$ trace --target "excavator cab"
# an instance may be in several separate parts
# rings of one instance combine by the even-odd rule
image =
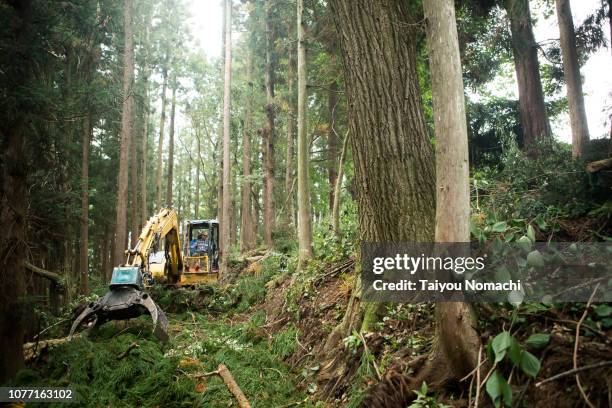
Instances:
[[[187,220],[183,227],[183,254],[184,268],[180,280],[180,285],[189,285],[203,283],[216,282],[218,279],[219,255],[219,224],[217,220]]]

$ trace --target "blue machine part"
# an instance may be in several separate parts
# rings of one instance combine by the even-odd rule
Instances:
[[[113,269],[112,278],[109,287],[111,288],[119,286],[130,286],[138,289],[142,289],[143,285],[142,281],[142,277],[139,270],[139,267],[135,266],[131,266],[127,267],[116,267]]]

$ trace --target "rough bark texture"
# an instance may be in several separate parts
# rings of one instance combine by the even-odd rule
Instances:
[[[298,78],[297,137],[297,151],[298,224],[299,265],[303,266],[305,262],[311,259],[313,255],[312,250],[312,239],[310,205],[309,180],[309,145],[307,131],[307,108],[306,104],[307,94],[306,55],[305,32],[303,17],[304,8],[303,5],[303,0],[297,0],[297,34],[298,38],[297,69]]]
[[[339,36],[342,53],[349,112],[349,126],[355,171],[355,186],[362,240],[373,242],[431,242],[434,237],[435,200],[433,151],[425,123],[416,68],[416,52],[417,34],[414,30],[416,20],[407,4],[401,0],[384,0],[373,2],[366,0],[332,0],[330,4]],[[359,296],[360,279],[358,279],[343,322],[330,335],[325,347],[328,351],[353,330],[364,330],[364,322],[372,323],[379,308],[378,304],[368,304],[365,318]]]
[[[434,236],[434,182],[433,149],[429,139],[422,109],[416,69],[416,35],[410,25],[414,19],[406,4],[399,0],[387,0],[376,2],[364,0],[335,0],[330,2],[341,43],[349,107],[351,143],[355,168],[355,179],[360,225],[363,240],[376,242],[431,241]]]
[[[126,244],[127,224],[128,173],[129,161],[129,155],[131,139],[133,98],[132,89],[134,66],[133,43],[131,8],[131,0],[124,0],[124,21],[125,41],[123,83],[123,91],[124,99],[122,111],[121,132],[121,140],[119,166],[117,199],[116,214],[116,231],[114,261],[115,265],[123,264],[124,259],[124,252]]]
[[[197,128],[195,128],[196,139],[196,143],[197,155],[195,160],[196,162],[195,190],[194,205],[194,218],[197,219],[199,218],[200,196],[200,182],[201,156],[201,142],[199,133]]]
[[[510,21],[515,67],[519,92],[519,104],[521,123],[524,135],[524,147],[530,151],[534,142],[542,138],[551,138],[551,130],[546,110],[541,82],[537,52],[537,46],[533,33],[529,4],[529,0],[506,0],[506,10]]]
[[[255,230],[252,212],[251,197],[252,192],[251,179],[251,144],[252,122],[253,89],[252,66],[252,52],[250,48],[247,52],[246,74],[247,78],[247,95],[245,103],[245,110],[243,136],[242,159],[243,181],[241,195],[241,210],[240,249],[242,253],[250,250],[254,248],[256,241]]]
[[[166,106],[167,102],[166,93],[168,77],[167,63],[169,58],[166,55],[166,59],[162,74],[163,79],[162,82],[162,89],[161,98],[162,102],[160,119],[158,147],[157,151],[156,172],[155,186],[156,198],[156,210],[161,210],[161,193],[162,185],[163,163],[163,147],[166,112]]]
[[[130,208],[130,227],[129,229],[131,233],[130,238],[130,247],[133,247],[138,239],[140,218],[139,211],[140,210],[138,196],[139,187],[138,171],[139,163],[138,159],[137,138],[135,134],[130,147],[130,173],[129,180],[130,184],[129,188]]]
[[[89,228],[88,224],[89,214],[89,156],[91,137],[92,132],[91,115],[87,114],[83,122],[82,155],[82,170],[81,193],[81,210],[80,225],[81,229],[80,234],[80,261],[79,265],[81,274],[80,279],[80,294],[89,294],[89,277],[88,272],[89,268],[88,259],[88,247],[89,242],[88,238]]]
[[[166,206],[172,206],[173,200],[173,186],[174,164],[174,147],[175,125],[176,103],[176,92],[177,88],[176,77],[173,82],[171,105],[171,113],[169,135],[168,158],[167,180],[166,199]]]
[[[265,89],[266,87],[266,126],[262,135],[264,141],[263,146],[264,172],[263,195],[264,217],[263,221],[264,225],[264,238],[265,244],[269,247],[273,247],[273,239],[272,235],[275,225],[274,180],[274,171],[275,159],[274,154],[275,132],[274,75],[273,46],[274,42],[272,29],[271,0],[266,0],[265,34],[266,40]]]
[[[469,242],[470,236],[469,228],[470,210],[468,143],[463,82],[453,0],[427,0],[423,2],[427,24],[427,37],[432,86],[433,109],[436,140],[436,209],[435,242]],[[476,322],[471,309],[467,303],[457,302],[441,302],[436,305],[437,334],[430,367],[435,371],[431,374],[435,377],[441,374],[440,367],[449,367],[452,377],[460,379],[476,366],[480,340],[475,328]]]
[[[576,37],[573,22],[571,9],[569,0],[556,0],[556,6],[560,37],[564,74],[567,90],[572,136],[572,156],[577,157],[582,155],[584,147],[590,138],[582,89],[582,83],[576,43]]]
[[[221,259],[221,274],[227,273],[227,265],[229,257],[229,251],[231,243],[230,229],[231,223],[231,174],[230,151],[230,122],[231,92],[231,8],[232,4],[231,0],[225,0],[225,45],[224,92],[223,115],[223,194],[222,218],[224,222],[220,225],[221,231],[220,237],[221,239],[220,251]]]
[[[294,205],[294,198],[295,196],[293,191],[294,173],[294,131],[295,127],[294,98],[295,60],[292,47],[289,51],[290,55],[288,65],[287,78],[288,94],[287,103],[288,107],[287,112],[287,146],[286,155],[285,178],[285,191],[287,195],[287,200],[284,212],[285,226],[290,229],[293,223]]]

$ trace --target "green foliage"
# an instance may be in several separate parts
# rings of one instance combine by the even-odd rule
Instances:
[[[440,403],[437,400],[434,396],[428,395],[428,388],[427,383],[423,382],[419,390],[413,390],[417,397],[407,408],[450,408],[450,406]]]

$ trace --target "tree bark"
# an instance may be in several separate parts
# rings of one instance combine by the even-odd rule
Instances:
[[[147,16],[145,31],[144,49],[143,68],[143,83],[144,93],[143,97],[144,101],[143,112],[143,130],[141,148],[141,168],[140,191],[140,218],[139,231],[145,225],[148,219],[147,196],[147,167],[148,159],[147,155],[148,151],[149,113],[150,108],[149,93],[149,72],[148,61],[149,39],[149,35],[151,20],[150,16]]]
[[[243,182],[241,194],[242,201],[241,206],[240,251],[244,253],[254,248],[255,244],[255,229],[252,214],[251,193],[252,195],[251,174],[251,144],[252,122],[252,116],[253,94],[254,90],[252,74],[252,50],[250,44],[247,53],[246,59],[247,92],[245,104],[245,110],[243,136],[242,156],[243,178]]]
[[[166,54],[162,75],[163,78],[162,83],[162,91],[161,96],[162,104],[161,109],[160,124],[157,157],[156,177],[155,181],[156,201],[156,208],[158,212],[161,208],[161,192],[162,186],[163,164],[163,147],[166,110],[166,106],[167,102],[166,93],[168,77],[168,70],[167,66],[169,58]]]
[[[306,103],[307,95],[307,91],[305,31],[303,16],[304,11],[303,0],[297,0],[297,26],[298,48],[297,56],[298,94],[297,124],[298,136],[297,172],[298,182],[298,235],[299,257],[298,270],[313,257],[312,246],[311,216],[310,205],[309,180],[309,147],[307,131],[307,108]]]
[[[198,134],[198,130],[196,127],[195,131],[196,135],[196,147],[197,151],[196,164],[196,169],[195,188],[196,186],[194,201],[194,218],[197,219],[199,218],[200,196],[200,178],[201,154],[201,144],[200,135]]]
[[[132,125],[132,117],[133,97],[132,90],[134,67],[133,45],[131,0],[124,0],[124,24],[125,48],[124,55],[123,90],[124,100],[122,110],[121,137],[117,198],[116,215],[116,230],[115,253],[114,263],[118,265],[123,263],[124,255],[124,250],[127,243],[126,239],[127,229],[127,209],[128,187],[128,172]]]
[[[289,58],[287,75],[288,95],[287,106],[288,104],[287,115],[287,144],[286,157],[285,180],[285,190],[288,195],[287,200],[287,204],[284,212],[285,224],[289,230],[293,222],[294,204],[294,194],[292,189],[294,176],[294,167],[293,163],[294,157],[294,127],[295,123],[294,102],[294,93],[293,89],[295,73],[295,59],[293,56],[293,49],[289,50],[290,55]]]
[[[529,4],[529,0],[506,0],[505,6],[510,22],[514,59],[519,92],[519,105],[521,122],[524,138],[524,145],[527,151],[535,154],[532,148],[534,143],[541,139],[547,139],[551,137],[551,131],[543,95],[537,52],[537,46],[533,33]]]
[[[173,81],[172,95],[171,106],[171,113],[169,134],[168,161],[167,179],[166,200],[166,206],[172,206],[173,198],[173,187],[174,165],[174,144],[175,128],[176,94],[177,87],[176,78],[174,78]]]
[[[556,8],[559,28],[564,74],[566,83],[572,135],[572,153],[573,157],[578,157],[582,155],[584,148],[590,137],[589,132],[582,89],[582,83],[576,43],[576,37],[573,22],[572,14],[569,0],[556,0]]]
[[[431,242],[434,237],[435,206],[433,152],[422,109],[416,64],[417,59],[416,48],[418,33],[415,28],[416,19],[405,2],[400,0],[384,0],[373,2],[366,0],[332,0],[330,4],[340,41],[349,107],[349,126],[355,171],[355,187],[358,206],[361,237],[366,242]],[[366,316],[360,306],[359,291],[355,290],[342,325],[330,335],[327,345],[332,344],[356,329],[367,330],[380,309],[378,304],[369,304]],[[361,285],[358,277],[356,288]]]
[[[139,231],[138,227],[140,222],[138,193],[140,188],[138,177],[138,169],[139,163],[138,159],[137,138],[135,134],[130,147],[130,174],[129,178],[130,182],[129,192],[130,204],[130,228],[131,233],[129,246],[133,247],[138,239]]]
[[[275,132],[275,118],[274,87],[275,85],[274,74],[273,47],[274,41],[272,29],[271,0],[266,0],[265,6],[266,10],[265,25],[266,54],[265,75],[266,101],[266,126],[263,133],[264,145],[263,153],[264,169],[263,192],[264,222],[264,242],[270,249],[273,245],[273,239],[272,234],[275,227],[274,177],[274,171],[275,159],[274,154]]]
[[[225,274],[227,271],[231,241],[230,231],[231,221],[231,173],[230,150],[230,135],[231,83],[231,16],[232,0],[225,0],[225,45],[224,92],[223,115],[223,187],[222,218],[224,222],[221,225],[221,244],[220,248],[221,266],[221,274]]]
[[[462,72],[453,0],[425,0],[423,4],[427,23],[427,37],[432,85],[433,108],[436,140],[436,210],[435,241],[439,243],[454,242],[469,243],[470,235],[469,229],[470,211],[468,141]],[[439,302],[436,306],[436,321],[437,327],[436,340],[433,350],[432,366],[436,368],[436,375],[440,374],[437,364],[441,367],[449,367],[453,378],[460,379],[476,366],[480,339],[475,329],[476,321],[469,304],[460,302]]]
[[[88,249],[89,243],[88,236],[89,230],[88,226],[89,216],[89,155],[92,131],[91,114],[87,113],[84,119],[83,124],[82,151],[82,170],[81,193],[81,210],[80,225],[81,229],[80,256],[80,269],[81,273],[80,280],[80,294],[89,294],[89,276]]]

